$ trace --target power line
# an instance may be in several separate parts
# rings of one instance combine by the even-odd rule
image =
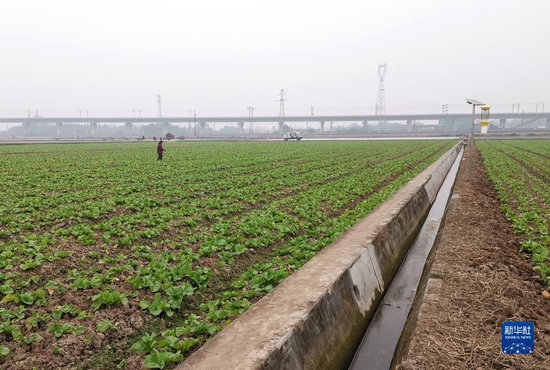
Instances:
[[[378,77],[372,77],[370,78],[358,80],[340,85],[311,92],[285,99],[288,100],[293,100],[299,98],[308,96],[320,93],[334,90],[339,89],[366,81],[370,81],[375,79]]]

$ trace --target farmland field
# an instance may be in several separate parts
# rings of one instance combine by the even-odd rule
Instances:
[[[549,258],[550,236],[549,232],[550,218],[550,168],[548,164],[550,160],[550,140],[504,140],[502,141],[486,141],[478,142],[477,145],[484,159],[489,177],[493,183],[501,201],[503,210],[510,221],[516,233],[522,236],[521,251],[531,253],[534,270],[539,274],[544,285],[550,290],[550,275]]]
[[[104,369],[146,367],[153,368],[171,368],[243,312],[280,282],[452,147],[455,141],[417,141],[365,142],[238,143],[166,143],[165,161],[156,161],[155,143],[43,145],[0,146],[0,366],[7,369],[53,368]]]

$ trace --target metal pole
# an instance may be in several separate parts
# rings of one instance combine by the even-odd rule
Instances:
[[[472,179],[472,158],[473,154],[472,148],[474,144],[474,133],[475,113],[475,105],[476,104],[472,103],[472,116],[471,133],[470,144],[469,157],[469,161],[468,174],[469,172],[468,178],[470,182]]]
[[[197,111],[193,110],[193,118],[194,128],[194,132],[195,140],[197,136],[196,123],[196,112]]]

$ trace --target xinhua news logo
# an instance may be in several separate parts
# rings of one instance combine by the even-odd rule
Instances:
[[[501,327],[502,333],[502,352],[506,354],[512,354],[516,355],[523,354],[532,354],[534,351],[535,332],[533,323],[529,322],[504,322]]]

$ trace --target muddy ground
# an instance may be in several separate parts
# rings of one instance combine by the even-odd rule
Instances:
[[[406,344],[403,361],[397,368],[401,370],[432,369],[550,369],[550,301],[542,296],[544,289],[531,265],[529,256],[519,252],[520,239],[514,234],[510,224],[500,209],[500,204],[484,169],[481,155],[474,148],[472,181],[468,181],[469,150],[465,150],[464,157],[455,186],[444,226],[435,252],[432,256],[433,265],[426,293],[414,331]],[[501,352],[501,324],[506,321],[532,321],[535,326],[535,351],[533,355],[506,355]]]

